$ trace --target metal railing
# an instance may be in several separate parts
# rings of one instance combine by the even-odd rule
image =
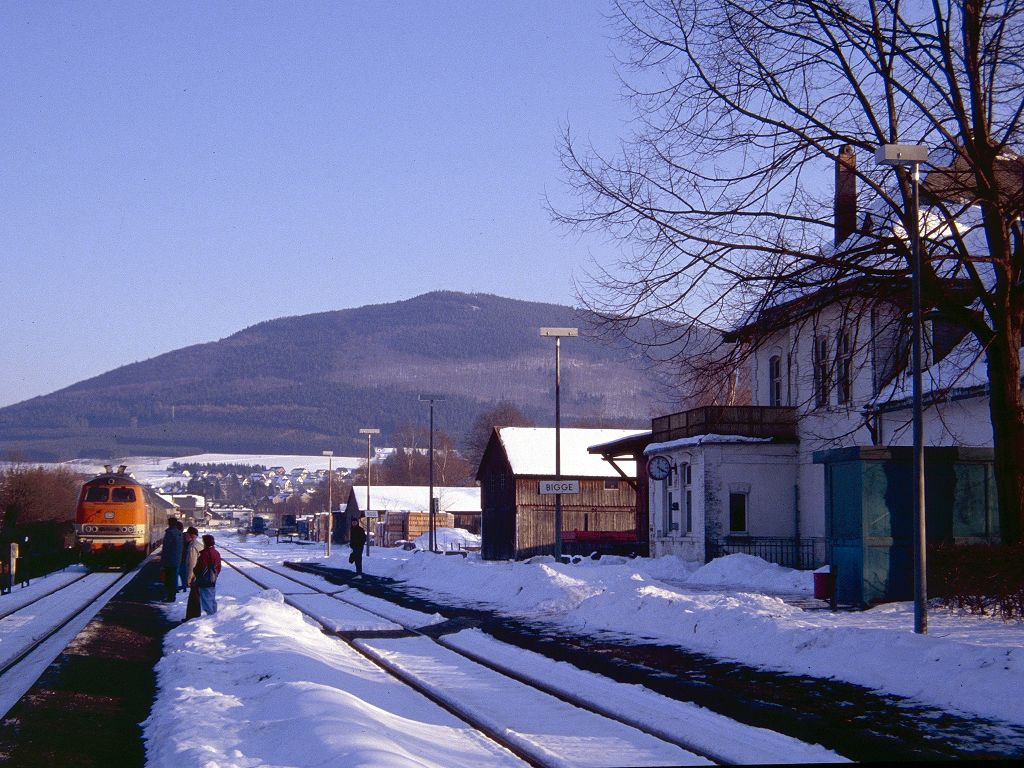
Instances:
[[[652,419],[652,441],[657,442],[685,438],[705,434],[722,434],[791,440],[796,440],[797,411],[792,407],[735,406],[706,406]]]
[[[709,540],[705,543],[707,561],[730,554],[748,554],[785,567],[806,570],[817,568],[824,564],[826,549],[824,539],[814,538],[802,538],[798,540],[788,537],[727,537],[723,539]]]

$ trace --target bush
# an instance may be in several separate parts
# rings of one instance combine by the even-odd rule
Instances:
[[[930,596],[942,599],[945,606],[974,614],[999,616],[1005,621],[1024,620],[1024,545],[957,545],[946,544],[930,547],[928,555],[928,583]]]

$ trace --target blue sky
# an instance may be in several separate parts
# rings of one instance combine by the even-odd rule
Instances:
[[[12,2],[0,3],[0,178],[0,327],[0,406],[44,394],[107,370],[194,343],[216,340],[265,319],[399,300],[437,289],[487,292],[517,298],[573,304],[573,277],[609,248],[599,237],[580,239],[551,222],[543,198],[565,199],[557,152],[558,131],[568,123],[599,146],[613,146],[628,117],[615,72],[613,31],[606,2],[409,2],[262,3]]]

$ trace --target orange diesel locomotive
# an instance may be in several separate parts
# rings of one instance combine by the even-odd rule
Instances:
[[[75,529],[83,563],[94,567],[135,565],[160,544],[168,516],[173,516],[174,507],[150,489],[127,474],[125,465],[121,465],[115,473],[108,465],[106,471],[83,485],[77,507]]]

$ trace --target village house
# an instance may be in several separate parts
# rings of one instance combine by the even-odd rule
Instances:
[[[551,554],[554,546],[555,495],[544,492],[543,482],[555,480],[555,430],[551,428],[495,427],[484,452],[477,475],[480,486],[482,515],[482,556],[486,559],[522,559],[541,554]],[[616,465],[588,452],[589,446],[637,436],[641,430],[564,428],[560,430],[561,478],[579,482],[579,493],[561,494],[563,552],[587,554],[607,546],[623,551],[647,550],[646,522],[637,520],[635,462],[625,458]]]

